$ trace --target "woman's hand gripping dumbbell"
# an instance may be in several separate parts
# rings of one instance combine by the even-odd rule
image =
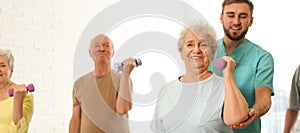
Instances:
[[[32,92],[34,91],[34,85],[32,84],[28,84],[26,88],[27,88],[27,91]],[[8,91],[8,93],[10,97],[14,96],[14,89],[12,88],[11,87]]]

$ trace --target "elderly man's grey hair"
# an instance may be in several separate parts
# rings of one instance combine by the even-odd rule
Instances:
[[[101,41],[99,43],[103,40],[102,39],[107,38],[110,40],[110,44],[111,44],[113,51],[114,49],[113,41],[109,38],[109,37],[104,34],[98,34],[98,35],[91,39],[90,42],[89,51],[93,45],[92,43],[94,39],[98,38],[102,38]]]
[[[181,53],[182,49],[183,45],[184,45],[185,37],[188,32],[193,32],[194,35],[199,36],[201,34],[203,34],[207,36],[209,41],[210,41],[208,45],[210,49],[210,52],[208,53],[212,60],[214,54],[217,48],[217,40],[216,33],[214,29],[206,20],[202,19],[200,20],[198,20],[192,23],[186,27],[181,31],[180,36],[178,42],[178,49]]]
[[[14,69],[14,58],[12,54],[11,50],[7,49],[1,49],[0,47],[0,56],[2,56],[6,57],[10,68],[13,69]]]

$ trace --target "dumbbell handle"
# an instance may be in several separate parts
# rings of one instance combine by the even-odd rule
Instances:
[[[217,69],[221,69],[221,70],[225,68],[227,66],[227,62],[222,58],[220,58],[216,60],[214,64]]]
[[[115,63],[114,66],[114,70],[118,72],[123,70],[123,64],[121,63]],[[142,63],[141,59],[137,58],[135,59],[136,67],[143,65],[142,64]]]
[[[27,91],[32,92],[34,91],[34,85],[32,84],[28,84],[26,88],[27,88]],[[12,97],[14,94],[14,89],[12,88],[11,87],[8,91],[9,96]]]

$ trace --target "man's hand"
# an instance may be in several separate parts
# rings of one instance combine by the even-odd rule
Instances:
[[[259,112],[252,108],[250,109],[249,110],[249,118],[245,121],[237,125],[235,125],[229,126],[232,128],[237,129],[241,129],[246,127],[251,123],[257,118],[259,117]]]
[[[123,66],[123,74],[124,72],[127,73],[129,76],[130,74],[134,68],[134,66],[135,68],[137,64],[135,63],[135,59],[131,58],[129,58],[127,59],[122,62]]]

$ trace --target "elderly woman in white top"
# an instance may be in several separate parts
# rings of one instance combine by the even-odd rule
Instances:
[[[229,57],[223,57],[227,64],[227,65],[223,72],[224,74],[224,78],[218,76],[208,70],[208,66],[213,58],[214,52],[217,47],[216,35],[214,29],[206,21],[202,20],[193,24],[186,28],[181,32],[178,44],[178,48],[182,59],[185,65],[186,73],[170,83],[165,84],[161,91],[156,107],[151,127],[154,132],[194,133],[231,133],[232,131],[231,127],[245,121],[248,117],[248,105],[236,84],[233,73],[236,65],[235,61]]]

